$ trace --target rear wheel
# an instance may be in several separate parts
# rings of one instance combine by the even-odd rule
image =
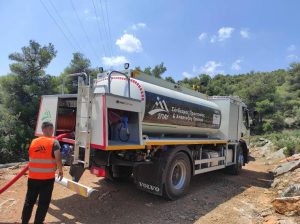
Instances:
[[[170,200],[174,200],[182,196],[187,193],[189,187],[191,176],[191,166],[190,161],[188,157],[185,153],[181,152],[178,152],[172,159],[167,166],[165,178],[164,196]]]

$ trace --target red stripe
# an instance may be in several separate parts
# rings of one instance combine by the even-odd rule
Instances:
[[[106,119],[106,112],[107,108],[106,107],[106,97],[104,96],[102,96],[102,102],[103,118],[103,145],[105,148],[106,144],[106,138],[107,134],[106,131],[107,133],[106,124],[107,120]]]
[[[100,149],[104,149],[107,148],[103,145],[91,144],[91,148]]]
[[[141,95],[141,100],[144,101],[144,99],[142,95],[144,91],[143,90],[141,85],[138,81],[131,78],[130,81],[131,83],[135,84],[140,91]],[[126,78],[122,77],[118,77],[118,76],[116,77],[111,77],[111,80],[115,79],[118,80],[126,80]],[[107,78],[102,78],[104,79],[97,80],[96,83],[97,83],[104,81],[109,79]]]
[[[60,140],[59,141],[72,144],[75,144],[75,140],[73,139],[63,138]]]

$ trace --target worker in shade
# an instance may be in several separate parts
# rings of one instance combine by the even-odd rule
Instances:
[[[36,213],[34,223],[37,224],[43,223],[48,210],[49,206],[51,200],[55,177],[56,170],[58,170],[58,175],[61,181],[63,174],[62,163],[60,151],[60,146],[59,142],[52,137],[54,130],[52,122],[42,122],[42,128],[43,136],[37,138],[33,140],[29,148],[29,170],[28,187],[24,205],[22,213],[22,223],[26,224],[29,222],[32,212],[33,207],[39,197],[37,210]]]

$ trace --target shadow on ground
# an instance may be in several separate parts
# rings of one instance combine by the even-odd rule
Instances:
[[[255,186],[263,188],[269,188],[271,177],[266,173],[247,170],[243,170],[239,176],[231,176],[220,171],[199,175],[192,178],[189,192],[186,196],[175,201],[168,201],[162,198],[137,190],[133,182],[122,182],[114,183],[103,180],[98,182],[97,193],[90,198],[86,199],[78,195],[73,195],[69,197],[58,200],[53,200],[52,203],[58,210],[49,208],[49,213],[64,223],[73,223],[77,222],[84,223],[191,223],[208,213],[224,202],[241,193],[250,187]]]

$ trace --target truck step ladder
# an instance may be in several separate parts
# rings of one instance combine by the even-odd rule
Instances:
[[[74,159],[73,164],[83,163],[85,168],[89,168],[90,158],[90,154],[91,132],[91,123],[92,103],[92,99],[93,89],[91,84],[86,85],[83,80],[83,79],[79,77],[78,84],[77,104],[76,123],[75,139],[74,154]],[[80,148],[84,148],[84,160],[79,160],[80,156],[79,154]]]

